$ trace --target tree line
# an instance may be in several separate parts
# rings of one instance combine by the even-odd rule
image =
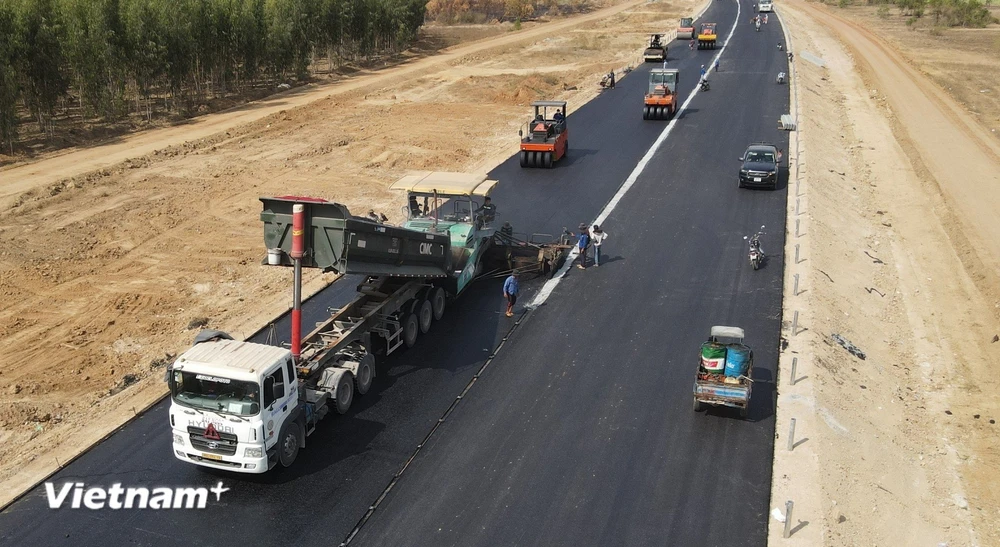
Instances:
[[[175,111],[185,98],[206,99],[292,77],[304,78],[312,60],[323,56],[333,63],[362,60],[375,55],[399,52],[412,42],[424,20],[426,0],[0,0],[0,145],[12,146],[18,135],[18,106],[25,109],[42,130],[51,134],[54,111],[71,103],[81,108],[85,115],[114,121],[134,111],[150,118],[154,101],[161,101],[164,109]]]

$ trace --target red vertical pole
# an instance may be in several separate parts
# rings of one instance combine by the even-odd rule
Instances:
[[[293,293],[293,306],[291,318],[291,350],[294,360],[298,363],[301,353],[301,262],[304,252],[304,226],[305,206],[301,204],[293,204],[292,247],[290,255],[293,260],[294,268]]]

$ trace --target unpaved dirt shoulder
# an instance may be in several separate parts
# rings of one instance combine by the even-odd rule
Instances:
[[[863,47],[863,38],[802,1],[789,0],[778,8],[793,37],[799,102],[801,195],[790,193],[784,336],[790,343],[782,354],[772,506],[783,508],[785,500],[794,500],[791,539],[782,539],[783,526],[772,518],[769,539],[779,545],[990,545],[998,543],[1000,460],[989,444],[1000,431],[1000,407],[993,396],[999,386],[991,369],[998,347],[989,341],[998,328],[994,281],[977,266],[995,260],[988,243],[990,218],[978,218],[973,204],[960,204],[947,171],[938,171],[922,152],[939,138],[974,138],[965,122],[956,123],[949,105],[936,114],[905,92],[917,88],[925,98],[941,96],[907,81],[890,66],[900,61],[880,50]],[[994,159],[987,146],[973,145],[951,159],[986,170]],[[900,116],[893,102],[904,100],[926,120],[938,115],[947,120],[929,128]],[[795,448],[787,451],[789,419],[796,418]],[[799,381],[790,383],[790,359],[797,358]],[[822,68],[803,59],[805,50],[824,59]],[[799,331],[793,335],[789,319],[799,311]],[[793,293],[794,275],[799,274],[799,295]],[[794,263],[795,245],[799,246],[800,262]],[[794,235],[796,218],[802,235]]]

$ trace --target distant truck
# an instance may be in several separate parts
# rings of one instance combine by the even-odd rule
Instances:
[[[681,18],[678,26],[676,35],[678,39],[695,39],[694,19],[689,17],[687,18]]]
[[[716,45],[717,35],[716,31],[717,25],[716,23],[702,23],[697,37],[698,43],[698,49],[715,49]]]
[[[667,59],[667,46],[663,42],[661,34],[651,34],[648,47],[644,50],[643,57],[645,62],[661,62]]]
[[[643,120],[662,120],[671,118],[676,112],[678,108],[676,89],[679,78],[679,71],[675,69],[656,68],[650,70],[648,88],[644,98],[643,115]]]
[[[773,3],[769,0],[761,0],[758,5],[759,12],[766,13],[773,12]]]
[[[492,272],[514,269],[544,273],[556,270],[569,245],[539,245],[517,240],[505,226],[499,228],[495,209],[485,206],[484,200],[497,182],[483,176],[460,173],[421,173],[408,175],[390,187],[407,193],[406,222],[400,227],[352,216],[345,206],[320,199],[295,197],[261,198],[269,265],[287,265],[300,260],[300,265],[364,276],[355,298],[294,344],[298,327],[293,309],[293,349],[239,341],[219,331],[202,331],[194,346],[178,357],[165,373],[171,396],[169,415],[174,455],[180,460],[203,466],[245,473],[264,473],[276,465],[291,466],[318,422],[332,410],[346,414],[355,396],[368,393],[376,376],[376,358],[413,345],[444,313],[448,298],[459,296],[486,267]]]

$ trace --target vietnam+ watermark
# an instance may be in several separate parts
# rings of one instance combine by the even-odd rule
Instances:
[[[204,509],[207,505],[210,493],[215,495],[215,502],[221,501],[221,494],[230,490],[220,480],[214,487],[123,487],[121,483],[114,483],[110,487],[98,486],[87,487],[84,482],[64,482],[57,491],[55,485],[49,481],[45,483],[46,496],[50,510],[63,508],[99,510],[105,508],[114,510],[125,509]]]

